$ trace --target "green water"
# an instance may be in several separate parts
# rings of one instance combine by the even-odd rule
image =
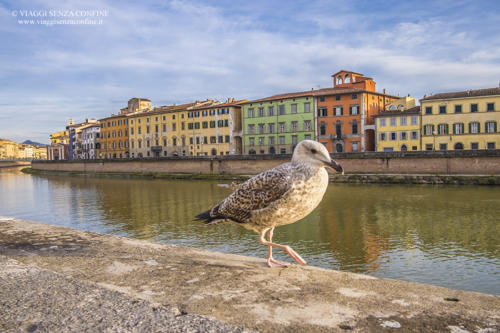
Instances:
[[[331,184],[321,204],[308,218],[294,224],[276,228],[274,241],[292,246],[311,265],[378,276],[439,285],[451,288],[477,291],[500,295],[500,187],[376,185]],[[230,193],[229,189],[219,187],[215,181],[185,181],[24,175],[17,169],[0,169],[0,215],[9,216],[86,230],[202,248],[224,252],[265,257],[266,249],[256,241],[258,235],[235,224],[221,224],[208,227],[192,220],[194,215],[211,207]],[[287,256],[275,250],[277,259],[292,261]]]

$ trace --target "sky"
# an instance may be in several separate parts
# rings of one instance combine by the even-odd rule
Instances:
[[[500,1],[401,1],[252,0],[172,1],[148,0],[140,1],[88,0],[83,1],[37,0],[0,0],[0,137],[20,142],[28,139],[48,144],[50,133],[63,130],[70,118],[77,122],[90,118],[102,118],[118,112],[133,97],[149,98],[154,106],[207,99],[257,99],[281,93],[331,87],[333,83],[331,75],[342,69],[354,71],[373,78],[379,92],[385,88],[388,94],[404,96],[408,94],[418,99],[434,93],[496,87],[500,84]],[[86,19],[87,23],[48,25],[48,21],[81,20]],[[33,24],[20,24],[31,19]]]

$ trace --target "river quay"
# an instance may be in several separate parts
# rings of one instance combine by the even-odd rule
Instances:
[[[0,260],[3,268],[0,272],[0,331],[158,331],[181,332],[204,331],[238,332],[245,331],[274,332],[342,332],[346,331],[363,332],[498,332],[500,320],[500,297],[472,292],[311,267],[268,268],[263,259],[227,254],[77,230],[10,218],[3,216],[0,220]]]

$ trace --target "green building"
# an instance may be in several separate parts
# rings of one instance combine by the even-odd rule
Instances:
[[[307,139],[315,140],[315,102],[312,91],[304,92],[275,95],[270,97],[250,101],[242,104],[243,116],[244,146],[243,148],[244,154],[291,154],[298,142]]]

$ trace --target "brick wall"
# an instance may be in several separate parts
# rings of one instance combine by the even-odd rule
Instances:
[[[343,167],[346,173],[409,174],[471,174],[500,175],[500,150],[481,150],[479,151],[408,152],[375,152],[334,154],[333,156]],[[154,159],[106,160],[76,161],[33,161],[32,168],[40,170],[68,171],[79,172],[123,172],[127,173],[144,172],[178,173],[229,174],[255,174],[290,160],[291,155],[248,155],[242,156],[230,155],[228,156],[200,157],[174,157]]]

